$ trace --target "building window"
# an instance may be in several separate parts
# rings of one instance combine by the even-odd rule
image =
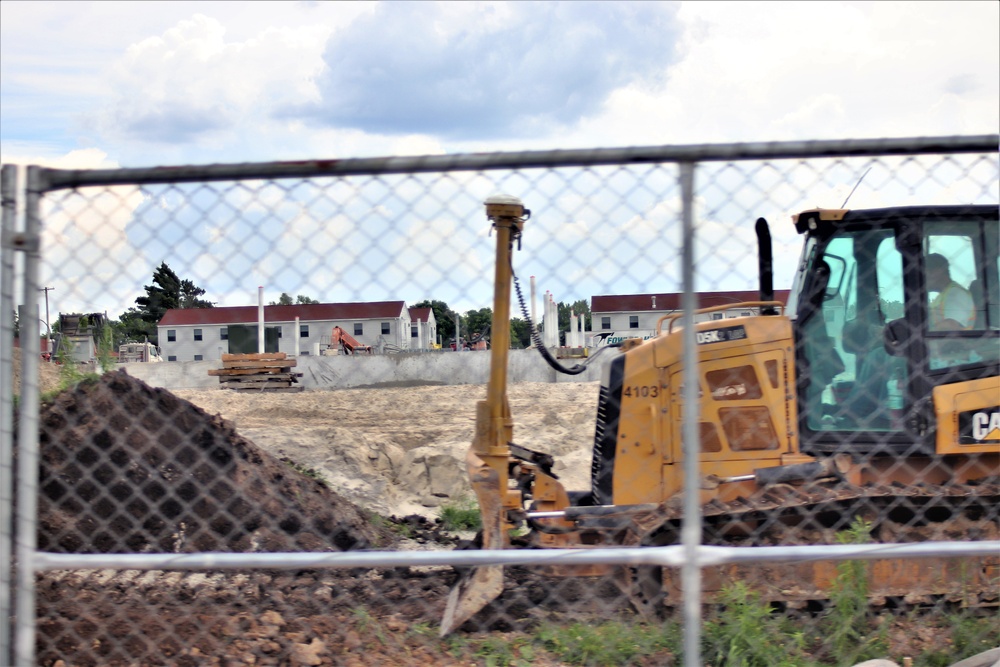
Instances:
[[[300,324],[300,338],[309,337],[309,325],[305,324]]]
[[[601,319],[601,326],[602,330],[611,330],[611,316],[603,316]]]
[[[169,362],[175,362],[177,359],[178,358],[174,355],[168,355],[167,360]]]
[[[167,330],[167,341],[170,342],[175,342],[176,340],[176,330]]]
[[[203,359],[203,355],[197,354],[195,355],[194,356],[194,361],[202,361]]]
[[[272,328],[277,331],[277,336],[279,339],[282,338],[282,328],[280,325]]]
[[[386,335],[390,334],[390,323],[388,322],[382,322],[381,325],[381,334]]]
[[[639,329],[639,320],[638,316],[633,315],[629,317],[629,329]]]
[[[228,327],[223,327],[221,328],[220,329],[220,340],[228,340]]]
[[[363,335],[363,323],[354,323],[354,334],[355,336],[359,336]]]
[[[194,340],[197,341],[202,341],[203,338],[202,333],[202,329],[196,327],[193,331]]]
[[[416,324],[412,324],[411,327],[411,338],[418,338],[419,336],[419,332],[418,325]]]
[[[712,315],[712,319],[715,320],[719,320],[723,319],[724,313],[713,313]]]
[[[741,311],[741,316],[748,317],[752,315],[752,312],[750,311]]]

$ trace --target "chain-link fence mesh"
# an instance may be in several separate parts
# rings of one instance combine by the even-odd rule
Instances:
[[[460,393],[380,375],[383,389],[320,391],[358,385],[351,374],[374,373],[375,358],[322,358],[357,367],[309,365],[330,323],[284,320],[279,349],[290,354],[283,370],[299,368],[308,391],[297,394],[186,393],[185,376],[221,367],[226,327],[256,325],[258,287],[324,304],[441,303],[460,313],[493,307],[495,241],[483,200],[497,192],[518,196],[530,210],[512,265],[523,294],[529,277],[564,304],[585,302],[592,314],[588,347],[614,324],[637,335],[680,308],[686,284],[704,306],[735,305],[760,286],[755,220],[767,218],[773,240],[773,286],[793,290],[788,319],[759,316],[760,306],[721,307],[694,320],[724,321],[715,329],[700,327],[698,389],[717,403],[703,401],[696,428],[700,448],[701,543],[716,547],[826,545],[789,563],[788,553],[703,563],[698,638],[702,665],[850,665],[868,657],[942,666],[999,644],[1000,558],[941,550],[934,557],[828,561],[835,545],[945,542],[992,546],[998,538],[997,138],[682,148],[28,174],[26,228],[14,226],[11,172],[5,171],[5,295],[51,287],[56,312],[106,314],[114,322],[146,294],[157,270],[167,265],[181,298],[201,298],[216,307],[253,306],[253,320],[179,319],[157,331],[161,353],[170,360],[148,384],[119,371],[20,403],[20,419],[4,421],[5,442],[21,437],[1,461],[4,511],[13,516],[15,464],[34,475],[18,475],[17,527],[4,523],[4,549],[13,549],[35,590],[15,586],[16,569],[5,570],[5,609],[15,617],[20,656],[41,665],[684,664],[683,586],[677,560],[505,567],[501,593],[445,639],[437,638],[450,589],[470,568],[415,559],[416,552],[453,550],[455,564],[474,546],[474,529],[447,526],[477,514],[463,464],[484,376],[468,374],[487,354],[451,355],[410,339],[411,317],[377,314],[353,333],[393,358],[393,368],[419,360],[426,380],[444,365]],[[583,381],[509,387],[515,444],[554,456],[579,518],[570,533],[551,528],[569,516],[531,518],[510,537],[513,547],[676,546],[682,539],[683,345],[671,342],[646,356],[606,351]],[[916,271],[943,253],[952,261],[951,280],[972,299],[972,318],[960,334],[934,332],[934,307],[919,295],[941,293]],[[894,209],[881,221],[817,233],[816,254],[801,253],[806,235],[795,231],[790,215],[816,208]],[[39,392],[47,374],[58,373],[64,386],[78,366],[64,350],[59,364],[37,363],[40,332],[30,308],[18,321],[25,392]],[[375,566],[330,567],[290,557],[222,565],[224,558],[186,561],[183,554],[396,552]],[[552,498],[538,485],[550,467],[536,458],[510,468],[523,490],[535,483],[526,511],[545,509]],[[407,487],[436,508],[394,513],[386,499],[404,497]],[[118,349],[112,326],[94,338],[93,368]],[[826,266],[818,293],[814,277],[795,285],[800,256]],[[113,555],[173,555],[175,572]],[[906,350],[891,356],[882,329],[924,332],[899,343]],[[707,342],[769,342],[716,354]],[[680,165],[694,165],[693,197],[685,198]],[[948,217],[927,207],[988,205]],[[622,298],[620,308],[597,311],[593,297]],[[321,423],[325,434],[306,448],[295,446]],[[228,421],[227,403],[258,401]],[[683,238],[686,209],[693,216],[694,238]],[[72,554],[110,555],[101,566]],[[684,276],[685,248],[691,252],[693,275]],[[4,394],[4,415],[11,415],[12,393]]]

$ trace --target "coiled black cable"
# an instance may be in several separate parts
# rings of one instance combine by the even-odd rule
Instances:
[[[558,372],[569,375],[577,375],[584,372],[589,364],[604,348],[599,349],[594,355],[589,357],[585,362],[568,368],[564,366],[555,358],[551,354],[545,346],[528,313],[520,285],[512,265],[511,273],[523,317],[528,324],[531,340],[541,355],[552,368]]]

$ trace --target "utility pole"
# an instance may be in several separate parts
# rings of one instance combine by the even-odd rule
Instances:
[[[51,334],[51,327],[49,317],[49,309],[48,292],[55,289],[52,287],[43,287],[38,290],[45,292],[45,303],[47,340],[46,350],[47,350],[49,363],[52,363],[53,359],[52,341]]]

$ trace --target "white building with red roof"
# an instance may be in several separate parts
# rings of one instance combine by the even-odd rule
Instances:
[[[591,297],[592,337],[586,342],[592,347],[619,342],[627,338],[651,338],[655,336],[657,324],[661,317],[682,313],[682,293],[661,293],[657,294],[614,295],[600,295]],[[760,301],[759,291],[726,291],[722,292],[702,292],[697,294],[697,309],[720,307],[717,311],[695,315],[695,322],[727,319],[758,314],[759,308],[744,304]],[[787,302],[789,290],[775,290],[774,301]]]
[[[384,302],[271,305],[263,307],[266,351],[305,355],[313,354],[329,345],[333,328],[338,325],[360,343],[382,351],[427,349],[436,341],[436,324],[431,308],[409,309],[403,301]],[[164,359],[168,361],[219,360],[224,352],[257,352],[258,306],[238,306],[195,309],[169,309],[157,325],[159,348]]]

